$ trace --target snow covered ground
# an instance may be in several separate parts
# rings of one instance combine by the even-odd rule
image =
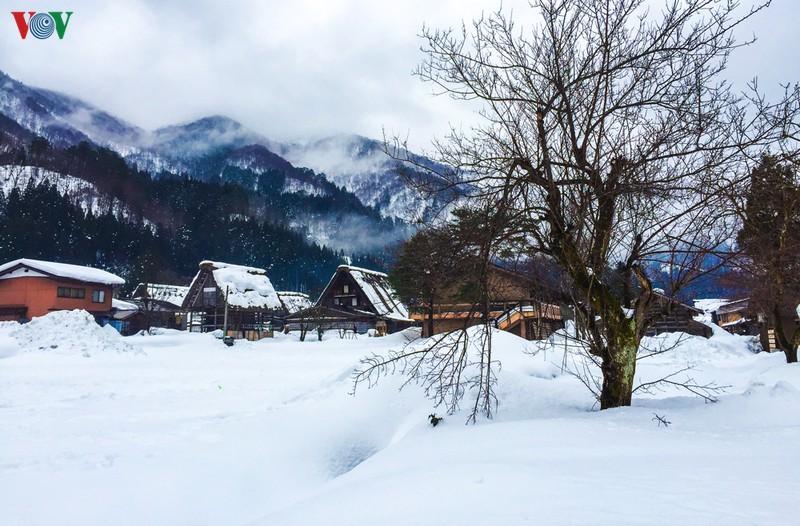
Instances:
[[[398,393],[399,378],[387,378],[376,387],[349,397],[351,371],[361,356],[405,344],[404,334],[344,341],[332,333],[323,341],[300,342],[293,335],[227,347],[210,335],[165,331],[159,335],[122,337],[83,322],[78,314],[22,327],[0,321],[0,525],[125,525],[458,524],[477,521],[483,524],[796,524],[800,469],[800,367],[785,365],[782,355],[751,354],[745,339],[717,332],[711,340],[670,335],[648,341],[653,349],[679,344],[675,350],[640,361],[639,381],[654,379],[692,364],[691,376],[698,382],[730,386],[715,405],[673,389],[640,395],[633,407],[601,412],[594,410],[592,396],[572,375],[562,373],[563,341],[547,348],[500,332],[493,344],[503,365],[498,384],[500,403],[495,420],[465,426],[466,413],[449,416],[434,429],[426,421],[433,409],[415,386]],[[653,419],[656,413],[672,423],[666,428]]]

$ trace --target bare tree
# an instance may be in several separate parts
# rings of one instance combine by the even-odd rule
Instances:
[[[773,118],[778,107],[797,111],[788,105],[768,105],[754,84],[748,96],[735,94],[723,77],[729,55],[745,43],[734,42],[732,31],[766,5],[741,11],[737,3],[712,0],[668,1],[660,11],[649,11],[644,0],[542,0],[531,3],[539,21],[533,28],[521,29],[501,10],[456,30],[423,29],[425,61],[416,73],[443,94],[480,105],[481,122],[466,133],[454,128],[446,140],[435,143],[439,161],[450,168],[440,174],[438,190],[459,188],[468,198],[503,202],[503,214],[514,218],[531,251],[551,257],[568,275],[575,294],[575,311],[590,353],[602,370],[601,409],[630,405],[638,346],[648,327],[647,311],[654,293],[648,269],[654,264],[672,263],[679,273],[681,287],[705,272],[703,255],[713,252],[725,257],[719,243],[734,237],[735,219],[726,206],[725,193],[744,179],[754,159],[784,133]],[[638,285],[631,306],[606,278],[612,268]]]
[[[373,385],[382,375],[399,372],[409,377],[406,382],[420,383],[437,405],[444,405],[449,413],[456,411],[462,398],[467,392],[471,392],[472,404],[467,421],[475,421],[478,415],[492,416],[497,402],[494,390],[498,362],[493,358],[491,333],[494,327],[491,315],[492,288],[490,267],[492,262],[519,244],[519,229],[508,213],[508,202],[501,193],[499,201],[486,197],[472,202],[470,207],[455,210],[453,221],[433,233],[438,239],[432,246],[425,243],[427,250],[437,252],[447,247],[449,259],[443,273],[440,268],[433,276],[447,285],[459,300],[469,305],[458,328],[441,333],[421,342],[413,342],[401,349],[384,355],[372,355],[361,361],[361,366],[354,374],[355,389],[361,384]],[[427,283],[429,275],[414,277],[412,267],[395,274],[395,280],[406,281],[400,288],[434,290],[438,294],[443,283],[435,284]],[[420,255],[420,261],[430,263],[428,256],[436,263],[442,254],[427,254],[423,251]],[[437,295],[422,299],[431,303],[425,307],[431,313],[430,332],[434,333],[432,316],[433,302]],[[424,264],[416,272],[425,272]],[[418,240],[409,243],[418,244]]]

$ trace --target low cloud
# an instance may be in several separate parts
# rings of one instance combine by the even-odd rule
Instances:
[[[29,1],[6,8],[33,10],[74,10],[65,39],[21,40],[10,13],[0,18],[0,68],[23,82],[61,91],[84,99],[147,130],[212,114],[226,114],[273,140],[287,141],[336,133],[353,133],[380,138],[382,129],[408,136],[414,149],[427,148],[433,136],[445,134],[449,125],[473,122],[472,110],[443,97],[431,97],[431,88],[409,74],[421,58],[417,34],[424,22],[436,27],[457,26],[500,3],[458,0],[390,2],[355,0],[289,2],[244,0],[238,2],[157,0],[81,1]],[[742,40],[756,33],[762,38],[757,46],[734,57],[730,76],[738,86],[757,74],[765,88],[799,77],[800,64],[792,57],[796,15],[793,2],[778,2],[741,31]],[[527,13],[526,1],[503,2],[524,20]]]

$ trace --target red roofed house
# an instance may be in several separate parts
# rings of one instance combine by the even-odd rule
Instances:
[[[124,284],[124,280],[116,275],[96,268],[30,259],[19,259],[0,265],[0,321],[25,321],[58,310],[83,309],[93,314],[99,321],[110,317],[114,287]]]

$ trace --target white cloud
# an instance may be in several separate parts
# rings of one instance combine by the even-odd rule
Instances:
[[[74,10],[65,40],[20,39],[10,13],[0,18],[0,68],[21,81],[74,95],[148,129],[211,114],[227,114],[270,138],[283,140],[341,132],[380,137],[382,127],[404,135],[408,133],[414,147],[426,147],[433,136],[447,132],[449,122],[462,123],[473,119],[471,109],[442,97],[431,97],[431,88],[409,74],[421,58],[418,34],[423,22],[437,27],[457,25],[499,5],[495,1],[457,0],[425,1],[301,0],[296,2],[244,0],[235,2],[158,0],[74,0],[16,1],[5,4],[8,10]],[[754,75],[760,75],[764,86],[798,78],[800,66],[793,56],[797,44],[793,24],[796,19],[793,3],[785,0],[762,14],[748,27],[763,37],[756,48],[743,51],[733,63],[732,77],[740,84]],[[525,12],[522,0],[504,4]]]

